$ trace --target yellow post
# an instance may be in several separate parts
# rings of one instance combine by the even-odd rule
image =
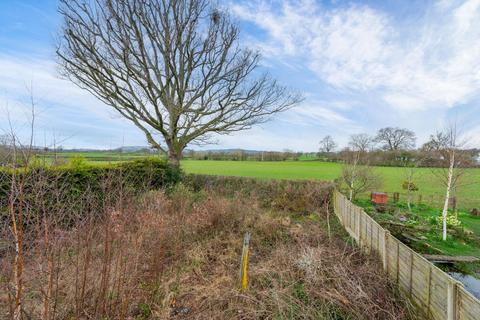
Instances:
[[[251,238],[250,232],[247,232],[244,237],[242,252],[241,267],[240,271],[241,289],[242,291],[246,291],[248,288],[248,275],[247,270],[248,262],[249,250],[249,246],[250,236]]]

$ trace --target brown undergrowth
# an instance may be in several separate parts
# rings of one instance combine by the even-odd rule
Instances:
[[[158,191],[150,192],[118,209],[110,209],[101,221],[84,221],[71,230],[51,229],[47,244],[40,235],[25,254],[24,260],[22,312],[27,319],[292,319],[413,319],[410,307],[394,292],[373,258],[364,255],[344,241],[343,235],[335,231],[332,238],[328,237],[324,227],[325,214],[321,211],[298,214],[294,212],[266,207],[259,201],[252,198],[220,196],[213,191],[193,192],[180,184],[176,189],[168,193]],[[11,257],[7,251],[1,258],[1,284],[0,303],[1,317],[9,318],[12,304],[8,279],[12,279]],[[249,273],[250,286],[247,292],[239,292],[239,272],[242,241],[245,231],[251,231]]]

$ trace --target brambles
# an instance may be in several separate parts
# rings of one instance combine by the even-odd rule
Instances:
[[[329,186],[320,184],[306,199],[319,198],[318,202],[309,202],[309,209],[297,212],[294,207],[275,204],[267,199],[270,191],[274,197],[281,197],[284,191],[298,190],[297,196],[307,187],[313,187],[313,183],[267,182],[198,177],[194,186],[200,187],[200,181],[211,184],[207,188],[195,193],[191,184],[182,184],[165,191],[151,191],[138,196],[120,195],[114,207],[103,208],[101,219],[84,219],[72,228],[49,228],[48,242],[41,233],[29,244],[24,265],[24,312],[33,318],[78,318],[82,317],[119,319],[132,318],[153,319],[178,318],[205,319],[246,319],[299,317],[303,319],[332,318],[409,319],[409,308],[397,297],[374,261],[347,244],[336,233],[330,240],[322,226],[324,201],[328,200]],[[249,275],[250,285],[248,293],[240,293],[238,289],[238,268],[243,236],[247,230],[251,232]],[[11,274],[10,257],[12,251],[7,251],[1,263],[2,295],[9,292],[8,280]],[[8,310],[8,300],[1,296],[0,310]],[[248,183],[252,183],[250,196],[246,194]]]
[[[329,200],[330,194],[334,186],[332,183],[327,182],[300,180],[301,181],[282,180],[270,181],[240,177],[233,177],[202,175],[186,175],[183,182],[188,185],[195,191],[200,191],[204,189],[212,191],[224,196],[250,197],[256,199],[265,207],[299,213],[310,213],[319,209]]]

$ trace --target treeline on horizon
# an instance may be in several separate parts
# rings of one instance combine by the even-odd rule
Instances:
[[[311,160],[344,163],[350,159],[353,153],[361,155],[362,163],[377,166],[406,166],[429,167],[444,167],[446,163],[448,148],[456,148],[461,167],[470,168],[480,167],[480,148],[468,148],[457,141],[452,141],[453,137],[446,131],[437,132],[431,135],[428,141],[416,148],[416,134],[408,129],[388,127],[377,130],[376,136],[370,136],[364,133],[354,134],[350,136],[347,146],[340,149],[332,136],[327,135],[319,142],[319,152],[295,152],[287,149],[281,152],[269,151],[228,150],[202,151],[187,150],[184,154],[184,158],[196,160],[220,160],[243,161],[288,161]]]
[[[347,147],[339,148],[333,137],[328,135],[321,139],[318,152],[297,152],[287,149],[283,151],[269,151],[236,149],[218,150],[208,150],[202,151],[190,149],[184,150],[182,157],[186,159],[196,160],[239,161],[319,161],[343,163],[348,162],[353,153],[360,154],[363,163],[374,166],[406,166],[429,167],[445,167],[445,153],[449,138],[442,132],[433,133],[427,142],[418,147],[415,146],[416,138],[415,133],[406,129],[386,127],[379,130],[375,136],[370,136],[364,133],[350,135]],[[151,148],[129,147],[106,150],[99,150],[75,149],[68,150],[61,147],[53,148],[36,148],[32,149],[35,154],[46,154],[58,156],[61,162],[63,153],[87,152],[98,153],[117,153],[125,155],[131,154],[151,156],[158,155],[158,151]],[[457,146],[458,154],[461,158],[461,166],[465,168],[480,168],[480,149]],[[0,165],[6,162],[11,154],[10,144],[6,135],[0,137]],[[106,162],[112,156],[104,158]],[[96,156],[97,160],[104,159]],[[167,156],[160,154],[161,158]]]
[[[303,152],[283,151],[279,152],[275,151],[265,151],[251,152],[246,150],[224,151],[199,151],[189,150],[184,154],[184,159],[199,160],[234,161],[318,161],[344,163],[345,160],[352,151],[348,148],[339,151],[329,152]],[[444,162],[441,158],[434,157],[420,149],[414,150],[403,150],[399,151],[379,150],[373,150],[365,152],[369,164],[375,166],[404,166],[406,161],[415,161],[415,159],[420,159],[418,167],[442,167]],[[470,159],[467,166],[473,168],[480,167],[478,157],[480,153],[479,149],[464,150]]]

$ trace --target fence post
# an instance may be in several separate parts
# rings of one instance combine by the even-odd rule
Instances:
[[[455,212],[457,205],[457,199],[456,197],[452,197],[451,200],[452,204],[451,202],[452,211],[453,209]]]
[[[409,294],[410,298],[412,298],[413,280],[413,267],[414,255],[412,250],[410,250],[410,257],[409,274]]]
[[[357,237],[357,242],[360,248],[360,220],[363,210],[360,208],[358,208],[356,214],[356,228],[355,232]]]
[[[350,230],[351,230],[352,213],[352,204],[349,200],[348,205],[348,220],[347,225]]]
[[[388,240],[390,233],[389,231],[384,229],[384,233],[382,249],[383,267],[384,271],[388,273],[388,259],[387,248]]]
[[[456,307],[457,293],[456,295],[457,287],[457,282],[452,280],[451,279],[448,283],[447,294],[447,320],[456,320]]]
[[[427,304],[426,302],[427,308],[427,316],[430,316],[430,312],[431,296],[431,284],[432,270],[432,266],[433,265],[429,264],[428,278],[428,282],[427,299]]]
[[[342,196],[341,198],[341,203],[340,210],[341,222],[344,227],[345,227],[345,213],[346,209],[345,211],[346,204],[345,200]]]
[[[399,284],[399,261],[400,257],[399,255],[400,247],[400,243],[397,239],[396,241],[397,245],[396,258],[396,283]]]
[[[393,201],[394,203],[398,203],[399,201],[399,194],[398,192],[394,192],[393,195]]]

